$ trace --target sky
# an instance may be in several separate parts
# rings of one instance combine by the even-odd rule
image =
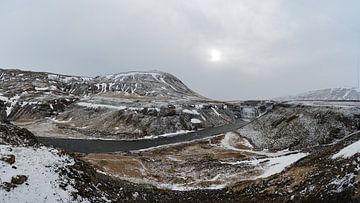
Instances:
[[[138,70],[160,70],[175,75],[194,91],[211,98],[223,100],[244,99],[267,99],[279,96],[291,95],[310,90],[335,87],[357,87],[357,71],[360,66],[360,1],[356,0],[220,0],[53,0],[0,0],[0,68],[14,68],[37,71],[43,71],[67,74],[92,76]]]

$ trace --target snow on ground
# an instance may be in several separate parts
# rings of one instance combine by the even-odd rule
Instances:
[[[101,104],[97,104],[85,102],[78,102],[77,105],[80,106],[88,108],[92,108],[94,109],[101,108],[114,109],[119,110],[123,110],[127,108],[126,106],[117,106],[109,105]]]
[[[58,120],[54,118],[47,118],[50,120],[56,123],[67,123],[71,121],[72,121],[73,118],[69,118],[68,120]]]
[[[360,153],[360,140],[344,148],[334,155],[333,154],[332,159],[341,158],[349,158],[358,153]]]
[[[140,111],[144,109],[145,107],[129,107],[121,105],[117,105],[101,104],[86,102],[78,102],[77,105],[83,107],[94,109],[101,108],[117,110],[125,110],[136,111]],[[147,107],[146,106],[147,110],[154,110],[158,112],[160,112],[160,108],[151,107]]]
[[[237,151],[240,149],[234,147],[234,145],[237,140],[242,138],[237,134],[232,132],[227,132],[229,133],[226,133],[223,139],[220,144],[220,146],[226,149]],[[239,143],[251,149],[254,148],[248,140],[243,138]]]
[[[20,97],[21,96],[17,95],[11,98],[8,98],[4,96],[3,97],[1,93],[0,98],[0,100],[5,101],[3,102],[8,103],[11,105],[6,107],[6,113],[8,117],[11,113],[14,107],[17,103],[20,98]]]
[[[155,139],[161,137],[172,137],[177,135],[184,134],[192,132],[193,132],[195,131],[183,130],[179,130],[179,131],[172,133],[168,133],[160,135],[154,135],[146,136],[143,138],[141,139]],[[138,140],[140,139],[135,139]]]
[[[250,148],[251,149],[244,149],[236,148],[234,145],[234,143],[238,136],[236,133],[230,132],[226,134],[223,140],[221,141],[220,146],[226,149],[232,150],[234,151],[243,152],[260,155],[271,157],[286,156],[284,155],[292,154],[299,151],[289,151],[289,149],[287,149],[275,152],[269,152],[268,148],[261,151],[258,151],[252,150],[254,147],[247,139],[243,138],[243,140],[239,143],[241,144]]]
[[[228,185],[224,184],[214,184],[208,187],[202,188],[204,187],[195,187],[187,186],[183,184],[157,184],[157,187],[162,189],[166,189],[176,191],[183,191],[200,190],[217,190],[225,188]]]
[[[352,180],[357,177],[356,176],[356,175],[352,173],[348,174],[347,174],[343,177],[337,176],[339,177],[335,177],[329,185],[326,186],[329,188],[334,188],[330,191],[337,193],[338,193],[342,192],[348,188],[353,186]]]
[[[257,151],[245,149],[239,149],[234,147],[236,139],[239,139],[239,135],[230,131],[229,133],[226,133],[223,139],[220,144],[220,146],[226,149],[237,151],[247,152],[249,153],[261,155],[268,156],[268,158],[248,160],[244,161],[230,162],[220,162],[224,164],[235,165],[247,165],[256,166],[263,170],[262,174],[253,178],[253,179],[264,178],[268,177],[275,174],[283,171],[287,167],[308,155],[308,153],[304,153],[293,151],[285,150],[272,153],[265,150],[263,151]],[[254,147],[245,139],[241,143],[241,144],[248,147],[251,149]]]
[[[57,150],[44,147],[39,148],[25,147],[12,147],[5,145],[0,145],[0,156],[9,155],[15,155],[15,162],[12,166],[8,163],[0,161],[0,182],[10,182],[12,177],[18,175],[24,175],[28,178],[25,183],[14,188],[10,192],[6,192],[3,188],[0,188],[0,202],[89,202],[83,199],[78,199],[74,200],[70,193],[78,191],[68,184],[65,190],[59,187],[59,183],[71,183],[71,180],[65,180],[59,176],[59,169],[64,168],[70,165],[74,164],[74,160],[68,156],[64,155],[59,155]]]
[[[216,112],[216,109],[212,107],[211,108],[217,116],[221,116],[220,112],[219,114],[217,110]]]
[[[259,176],[253,177],[253,179],[264,178],[268,177],[281,172],[287,167],[289,166],[308,155],[308,153],[292,153],[294,154],[290,154],[282,156],[268,158],[260,159],[248,160],[244,161],[232,162],[226,162],[223,164],[238,165],[247,165],[258,166],[263,169],[263,173]]]
[[[196,115],[200,115],[200,113],[195,110],[183,109],[183,111],[181,112],[188,114]]]
[[[191,123],[196,124],[202,123],[202,121],[198,119],[194,118],[192,120],[191,118]]]
[[[35,90],[38,91],[44,91],[49,90],[49,87],[35,87]]]
[[[243,176],[241,180],[244,181],[249,180],[253,180],[261,178],[265,178],[281,172],[294,163],[307,156],[309,153],[301,153],[291,152],[291,154],[282,155],[275,157],[271,157],[259,159],[251,159],[246,161],[228,162],[224,162],[220,161],[220,163],[226,165],[230,165],[235,168],[239,167],[242,168],[250,168],[248,170],[252,170],[258,172],[257,175],[249,176]],[[183,183],[169,183],[159,182],[154,180],[143,178],[117,176],[125,180],[138,183],[145,183],[150,184],[162,189],[167,189],[177,191],[189,191],[199,189],[220,189],[224,188],[230,184],[231,177],[241,178],[242,174],[230,174],[220,170],[219,172],[212,177],[205,178],[199,178],[195,175],[191,182]],[[212,183],[205,186],[204,187],[203,183]],[[146,151],[144,150],[137,150],[140,151]],[[167,157],[170,158],[172,161],[172,157]],[[174,161],[180,161],[175,159]],[[224,168],[228,168],[227,166]],[[148,151],[149,149],[145,150]]]

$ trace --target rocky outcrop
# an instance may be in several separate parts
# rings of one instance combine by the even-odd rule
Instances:
[[[38,142],[37,141],[35,137],[31,132],[26,129],[22,128],[20,128],[11,124],[8,124],[0,123],[0,144],[14,145],[17,146],[30,146],[34,145]]]
[[[77,101],[78,101],[78,98],[72,97],[67,97],[67,96],[63,98],[50,98],[35,102],[25,102],[20,100],[15,104],[12,107],[11,113],[8,115],[7,119],[11,121],[20,121],[35,120],[47,118],[56,116],[60,114],[61,112],[65,111],[66,107],[72,104]]]
[[[105,137],[111,138],[130,139],[142,138],[148,136],[153,136],[182,131],[189,131],[194,130],[227,124],[235,121],[236,117],[232,107],[224,104],[208,103],[205,105],[196,105],[184,102],[178,103],[175,101],[167,101],[170,103],[161,103],[152,102],[149,107],[147,102],[139,102],[117,104],[113,106],[89,103],[74,104],[58,116],[55,125],[62,130],[70,129],[78,132],[84,135],[98,138]],[[120,105],[122,109],[117,109]],[[39,135],[44,134],[39,131]]]
[[[306,106],[299,104],[279,104],[274,107],[271,113],[265,115],[249,125],[237,131],[243,136],[251,140],[254,145],[260,149],[281,150],[288,148],[292,150],[325,144],[332,142],[360,129],[360,109],[356,107],[346,107],[342,108],[336,107]]]
[[[0,100],[0,123],[6,122],[7,120],[6,108],[4,102]]]

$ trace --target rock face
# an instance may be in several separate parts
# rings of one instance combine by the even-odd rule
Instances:
[[[7,121],[6,108],[4,102],[0,100],[0,124],[1,122],[5,122]]]
[[[359,89],[353,88],[334,88],[332,89],[327,89],[312,91],[300,94],[294,96],[282,97],[277,98],[274,100],[281,100],[285,101],[294,100],[360,100],[360,94]]]
[[[37,141],[34,135],[29,131],[25,129],[21,128],[18,127],[9,123],[7,119],[6,112],[6,108],[3,102],[0,99],[0,144],[5,144],[21,146],[31,146],[37,143]],[[10,157],[9,159],[11,163],[12,162]]]
[[[38,142],[37,141],[34,135],[29,131],[23,128],[20,128],[11,124],[8,124],[0,123],[0,144],[4,144],[18,146],[30,146],[34,145]]]
[[[139,102],[125,103],[113,106],[103,106],[93,103],[79,103],[70,108],[57,117],[57,127],[64,129],[71,129],[82,134],[100,137],[128,138],[133,139],[176,132],[181,130],[188,131],[220,125],[232,122],[237,118],[231,107],[224,104],[210,103],[203,105],[193,106],[195,105],[185,102],[179,103],[176,101],[169,101],[165,103],[152,102],[150,105],[140,101]],[[115,109],[120,106],[122,109]],[[195,118],[197,122],[193,122]]]
[[[327,106],[320,106],[304,105],[300,104],[279,104],[275,106],[272,112],[262,117],[256,121],[238,131],[243,136],[251,140],[254,145],[260,149],[279,150],[283,150],[289,148],[293,150],[330,143],[360,129],[360,110],[357,105],[342,108]]]

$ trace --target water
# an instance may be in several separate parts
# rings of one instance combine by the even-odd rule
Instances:
[[[52,146],[57,148],[61,148],[71,152],[92,153],[101,153],[122,151],[126,151],[137,150],[161,146],[171,144],[190,141],[194,140],[213,136],[231,131],[234,131],[247,125],[250,122],[239,120],[234,123],[228,124],[221,126],[210,128],[205,129],[194,132],[184,134],[180,134],[172,137],[161,137],[154,139],[128,140],[109,140],[87,139],[71,139],[63,138],[41,137],[37,137],[40,143],[44,144],[46,146]]]

